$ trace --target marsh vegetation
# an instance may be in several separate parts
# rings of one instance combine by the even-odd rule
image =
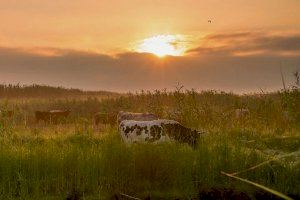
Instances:
[[[198,92],[191,90],[184,90],[180,87],[175,92],[159,91],[148,92],[142,91],[135,94],[117,95],[109,96],[108,93],[95,95],[62,95],[58,97],[22,95],[10,96],[6,93],[2,93],[1,110],[13,110],[14,114],[11,118],[4,116],[0,117],[0,199],[63,199],[69,196],[81,199],[110,199],[116,194],[126,194],[142,199],[148,197],[152,199],[190,199],[199,197],[214,198],[208,194],[217,193],[235,195],[245,198],[264,198],[261,190],[245,183],[230,178],[221,174],[221,172],[232,173],[239,172],[237,176],[260,184],[290,196],[299,198],[300,190],[300,106],[299,90],[294,88],[288,91],[264,94],[241,95],[212,91]],[[169,143],[159,145],[141,144],[126,146],[119,137],[116,126],[105,125],[95,126],[92,120],[93,112],[115,112],[119,110],[154,113],[163,118],[169,118],[177,120],[188,127],[207,132],[200,139],[196,150],[185,144]],[[35,123],[34,110],[68,109],[72,112],[69,117],[58,124]],[[234,110],[240,108],[247,108],[251,114],[237,119]]]

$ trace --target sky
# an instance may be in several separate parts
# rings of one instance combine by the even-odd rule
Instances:
[[[300,0],[205,0],[75,0],[71,1],[65,0],[56,1],[48,0],[0,0],[0,83],[41,84],[78,88],[88,90],[110,90],[120,92],[161,89],[174,89],[177,84],[184,85],[186,89],[231,91],[237,93],[244,93],[266,91],[271,91],[282,89],[280,70],[280,65],[287,84],[293,84],[293,72],[300,71]],[[168,42],[168,46],[163,46],[151,39],[159,36],[176,38]],[[161,56],[154,55],[156,52],[180,47],[180,53]],[[150,49],[155,52],[146,51]]]

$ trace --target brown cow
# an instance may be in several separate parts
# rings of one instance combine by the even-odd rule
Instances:
[[[69,116],[70,112],[70,110],[50,110],[50,112],[49,110],[52,122],[57,123],[59,122],[59,120],[65,119]]]
[[[98,112],[94,114],[94,117],[93,115],[95,125],[98,126],[100,124],[104,124],[115,125],[116,123],[116,118],[117,118],[115,113],[108,113]]]
[[[48,111],[35,111],[35,115],[36,123],[39,123],[40,119],[41,120],[45,122],[50,122],[51,118],[50,116],[50,112]]]
[[[54,123],[58,123],[59,121],[59,120],[67,118],[70,113],[70,111],[68,110],[52,110],[48,111],[36,111],[35,114],[36,121],[37,123],[41,120],[45,121],[43,122]]]

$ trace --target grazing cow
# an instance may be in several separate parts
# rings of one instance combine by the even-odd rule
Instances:
[[[155,114],[147,113],[139,113],[127,112],[121,111],[118,113],[117,120],[118,124],[119,124],[124,120],[130,120],[141,121],[145,121],[158,120],[159,118]]]
[[[52,122],[56,123],[60,120],[62,119],[66,119],[69,115],[70,114],[70,110],[50,110],[50,112],[49,110]]]
[[[35,115],[36,123],[39,123],[40,119],[41,120],[45,122],[50,122],[51,117],[50,116],[50,112],[48,111],[35,111]]]
[[[66,118],[70,113],[70,111],[68,110],[52,110],[48,111],[36,111],[35,114],[36,121],[37,123],[41,120],[43,120],[45,122],[56,123],[60,120]]]
[[[177,141],[181,143],[186,143],[194,147],[196,146],[197,140],[200,136],[200,132],[185,127],[178,122],[173,120],[161,119],[157,120],[149,121],[144,121],[124,120],[120,123],[119,128],[119,132],[124,142],[129,144],[134,143],[154,143],[154,144],[171,141]]]
[[[236,119],[240,119],[250,115],[250,113],[249,109],[236,109],[235,112]]]
[[[94,117],[93,115],[95,125],[98,126],[100,124],[106,124],[115,125],[116,123],[116,114],[114,113],[106,113],[98,112],[94,114]]]

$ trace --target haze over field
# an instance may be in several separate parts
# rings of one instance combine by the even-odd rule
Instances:
[[[237,92],[255,92],[261,89],[269,91],[282,88],[280,73],[280,62],[288,84],[293,81],[292,73],[300,69],[300,1],[296,0],[254,0],[250,1],[236,0],[221,1],[179,0],[152,1],[146,0],[142,3],[138,0],[112,1],[79,0],[54,2],[49,0],[6,1],[0,0],[0,83],[43,84],[64,86],[92,90],[134,91],[142,89],[150,90],[154,89],[173,88],[178,81],[187,88],[204,89],[213,89]]]

